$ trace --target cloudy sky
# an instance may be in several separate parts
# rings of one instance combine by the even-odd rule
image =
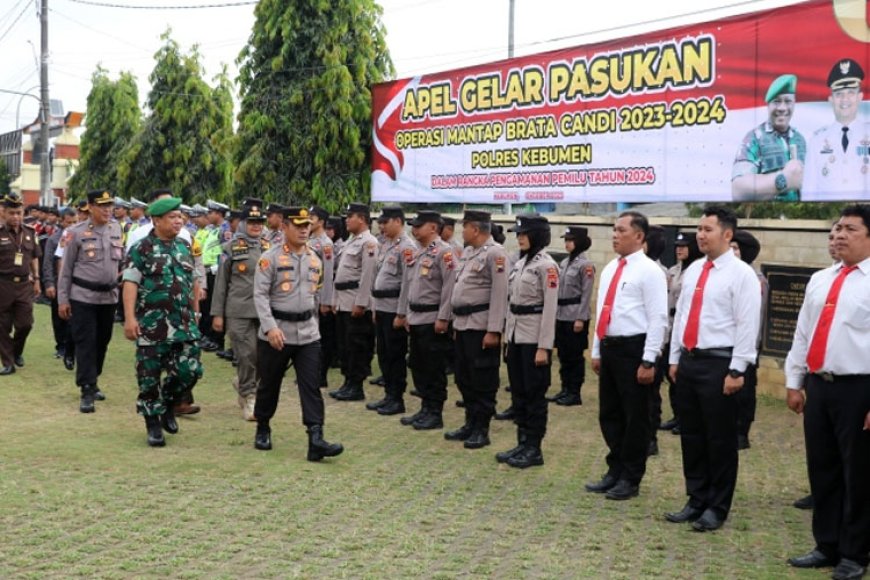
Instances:
[[[149,77],[161,33],[171,26],[173,36],[185,50],[198,43],[210,78],[226,63],[233,79],[236,75],[235,59],[246,42],[254,21],[254,5],[189,9],[151,9],[96,6],[92,3],[135,7],[167,7],[239,4],[241,0],[48,0],[50,27],[50,98],[62,100],[65,110],[84,111],[92,73],[99,62],[115,77],[120,70],[130,70],[138,79],[141,100],[147,95]],[[679,25],[710,20],[729,15],[797,3],[793,0],[671,0],[662,3],[637,0],[583,1],[579,0],[515,0],[515,55],[523,55]],[[388,44],[399,78],[497,60],[507,57],[509,0],[381,0]],[[41,36],[36,0],[0,0],[0,89],[39,94],[38,54]],[[34,98],[0,93],[0,134],[15,129],[17,117],[22,125],[35,119],[39,103]]]

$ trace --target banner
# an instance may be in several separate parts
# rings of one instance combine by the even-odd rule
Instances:
[[[372,199],[376,201],[462,203],[593,202],[821,201],[870,199],[870,108],[863,102],[864,72],[870,70],[866,1],[816,0],[773,10],[622,39],[376,85],[373,89]]]

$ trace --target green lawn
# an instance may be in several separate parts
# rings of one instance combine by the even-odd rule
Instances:
[[[811,548],[810,515],[789,506],[807,491],[800,421],[779,401],[761,400],[751,450],[742,452],[739,484],[730,521],[717,533],[703,534],[663,521],[662,514],[685,504],[677,436],[660,436],[661,455],[650,460],[639,499],[617,503],[583,491],[583,484],[604,473],[604,446],[597,424],[596,382],[584,386],[584,407],[552,407],[543,467],[520,471],[496,463],[492,454],[515,444],[514,425],[495,422],[491,447],[472,452],[443,439],[442,432],[418,432],[364,409],[363,403],[339,403],[327,397],[326,438],[346,445],[344,455],[315,464],[307,462],[297,394],[288,388],[273,422],[273,452],[258,452],[253,447],[254,424],[242,421],[231,385],[232,366],[205,353],[206,378],[195,389],[203,413],[179,419],[180,431],[161,450],[146,447],[144,423],[135,413],[136,384],[133,372],[133,348],[117,324],[101,386],[108,398],[92,415],[80,414],[73,375],[54,359],[48,309],[38,305],[36,326],[25,352],[26,366],[11,377],[0,377],[0,578],[64,577],[351,578],[461,577],[536,578],[823,578],[831,571],[800,572],[787,568],[785,558]],[[452,387],[445,418],[448,429],[459,425],[462,412],[452,405],[457,391]],[[382,390],[367,385],[369,401]],[[509,396],[500,392],[501,408]]]

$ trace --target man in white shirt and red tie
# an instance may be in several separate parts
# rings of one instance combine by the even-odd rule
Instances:
[[[808,284],[785,368],[788,407],[804,417],[804,430],[810,486],[814,505],[812,528],[816,546],[808,554],[788,559],[790,565],[803,568],[835,567],[832,578],[839,580],[862,578],[866,572],[870,550],[870,205],[854,205],[844,208],[834,230],[834,243],[839,262],[814,274]]]
[[[640,483],[644,475],[651,430],[649,408],[650,390],[654,380],[656,360],[660,356],[668,323],[666,278],[661,268],[645,255],[643,247],[649,228],[647,218],[638,212],[629,211],[621,213],[613,227],[612,246],[619,257],[611,261],[602,272],[599,282],[596,331],[591,354],[593,371],[599,375],[599,423],[609,451],[606,458],[608,470],[600,481],[588,483],[585,487],[589,492],[606,494],[607,499],[626,500],[638,495]]]
[[[753,269],[734,255],[730,245],[737,227],[737,217],[732,210],[718,206],[707,206],[695,234],[699,248],[706,258],[693,263],[684,274],[681,295],[677,303],[671,339],[670,375],[675,384],[675,409],[681,420],[681,441],[684,478],[689,499],[682,511],[666,513],[665,518],[674,523],[691,522],[694,530],[704,532],[719,529],[729,514],[736,484],[738,468],[737,429],[737,400],[733,395],[742,388],[747,367],[756,361],[756,342],[760,321],[761,290],[758,278]]]

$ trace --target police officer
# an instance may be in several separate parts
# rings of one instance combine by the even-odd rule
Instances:
[[[243,218],[239,229],[230,241],[224,244],[211,303],[212,324],[215,332],[228,333],[238,362],[236,379],[234,385],[238,394],[238,402],[245,420],[253,421],[257,386],[257,337],[259,322],[253,300],[254,277],[261,254],[270,248],[270,243],[262,237],[266,217],[262,200],[250,197],[244,201]]]
[[[111,212],[114,201],[110,192],[105,190],[88,191],[89,219],[65,230],[64,254],[57,286],[59,316],[70,321],[71,334],[75,343],[76,367],[76,384],[81,389],[80,410],[83,414],[94,412],[94,400],[104,400],[98,385],[98,379],[102,372],[118,301],[118,278],[124,254],[121,226],[111,220]]]
[[[62,255],[56,256],[58,250],[65,250],[60,245],[64,231],[75,224],[75,211],[67,207],[61,214],[61,220],[53,233],[46,242],[45,252],[42,265],[42,283],[45,294],[51,301],[52,324],[56,348],[55,358],[63,358],[64,366],[71,371],[74,367],[75,348],[71,335],[69,322],[61,318],[58,311],[57,292],[57,283]]]
[[[263,236],[270,245],[274,246],[283,244],[283,232],[282,228],[283,216],[283,206],[276,203],[270,203],[266,208],[266,226],[264,230]]]
[[[202,259],[206,274],[206,291],[201,306],[202,318],[200,322],[200,329],[203,335],[202,350],[209,352],[223,350],[224,338],[223,333],[215,331],[212,327],[211,312],[211,302],[220,258],[223,244],[231,239],[229,224],[224,218],[229,210],[227,205],[211,200],[207,200],[207,214],[209,223],[207,227],[202,246]]]
[[[131,249],[123,275],[125,316],[124,330],[126,338],[136,342],[136,371],[139,390],[136,409],[145,418],[148,446],[165,446],[163,430],[173,434],[178,432],[174,403],[191,391],[203,373],[198,342],[201,336],[196,321],[198,317],[198,279],[195,275],[195,264],[190,244],[177,236],[183,228],[183,219],[179,210],[181,198],[163,197],[151,203],[148,209],[154,226],[150,233]]]
[[[585,363],[584,352],[588,347],[590,308],[595,274],[594,264],[586,258],[585,252],[592,246],[587,228],[576,226],[569,226],[563,235],[568,256],[560,263],[560,273],[558,307],[556,317],[556,330],[555,341],[560,367],[561,390],[548,400],[562,406],[582,405],[581,388],[585,380]]]
[[[335,289],[334,285],[336,257],[333,241],[327,234],[324,226],[329,218],[329,213],[323,208],[315,205],[309,209],[310,227],[309,244],[321,260],[323,264],[324,274],[321,288],[318,294],[318,324],[321,337],[321,347],[320,388],[327,387],[327,375],[330,363],[335,355],[336,345],[336,319],[333,306]]]
[[[24,367],[23,352],[26,340],[33,326],[33,301],[40,293],[39,264],[40,250],[34,228],[23,223],[23,201],[16,193],[8,193],[2,201],[4,212],[4,223],[0,227],[0,358],[2,362],[0,376],[14,374],[16,367]]]
[[[507,257],[504,248],[492,239],[492,225],[490,212],[467,210],[463,217],[462,238],[466,247],[458,268],[451,299],[455,340],[456,381],[462,395],[465,408],[465,423],[457,429],[444,434],[446,440],[464,441],[465,448],[476,449],[489,445],[489,425],[494,414],[499,383],[499,370],[501,354],[501,340],[508,299],[508,278]]]
[[[402,418],[401,423],[419,430],[438,429],[443,427],[442,410],[447,396],[446,359],[453,346],[448,331],[451,314],[450,300],[455,282],[455,272],[457,261],[450,246],[438,236],[442,223],[440,213],[433,211],[420,211],[411,222],[412,230],[421,248],[415,253],[407,256],[406,269],[406,278],[402,286],[397,313],[397,323],[408,325],[410,337],[410,349],[409,362],[415,387],[422,400],[421,408],[417,413]]]
[[[327,442],[323,439],[324,405],[318,382],[320,359],[320,348],[317,318],[317,295],[323,275],[322,263],[313,250],[307,245],[310,225],[309,212],[303,207],[286,207],[284,211],[284,243],[263,254],[260,260],[255,277],[254,301],[260,321],[258,348],[258,365],[260,380],[256,400],[255,414],[257,422],[255,449],[266,450],[272,449],[270,421],[276,410],[282,381],[291,361],[295,368],[304,424],[307,429],[309,441],[307,459],[312,462],[341,454],[344,446]]]
[[[415,252],[416,245],[404,231],[405,216],[401,207],[389,206],[383,208],[381,214],[378,218],[379,230],[385,237],[378,256],[378,269],[372,292],[376,321],[376,341],[378,361],[384,380],[385,395],[383,399],[367,404],[368,409],[377,411],[380,415],[393,415],[405,412],[404,395],[407,384],[407,366],[406,359],[408,344],[408,334],[404,324],[396,322],[396,314],[407,262],[409,257]]]
[[[337,333],[339,349],[343,354],[342,371],[345,381],[339,389],[329,393],[333,398],[343,401],[364,400],[363,380],[371,373],[371,362],[374,351],[374,325],[371,307],[371,291],[377,268],[378,242],[369,230],[370,218],[369,206],[359,203],[351,203],[347,208],[347,229],[354,237],[344,246],[342,259],[335,276],[335,307],[337,315]]]
[[[863,95],[861,86],[864,79],[864,71],[854,59],[846,58],[836,62],[828,75],[827,84],[831,91],[828,101],[832,105],[835,121],[815,131],[808,144],[807,161],[802,195],[805,200],[839,200],[864,197],[870,183],[870,126],[865,119],[859,118]]]

